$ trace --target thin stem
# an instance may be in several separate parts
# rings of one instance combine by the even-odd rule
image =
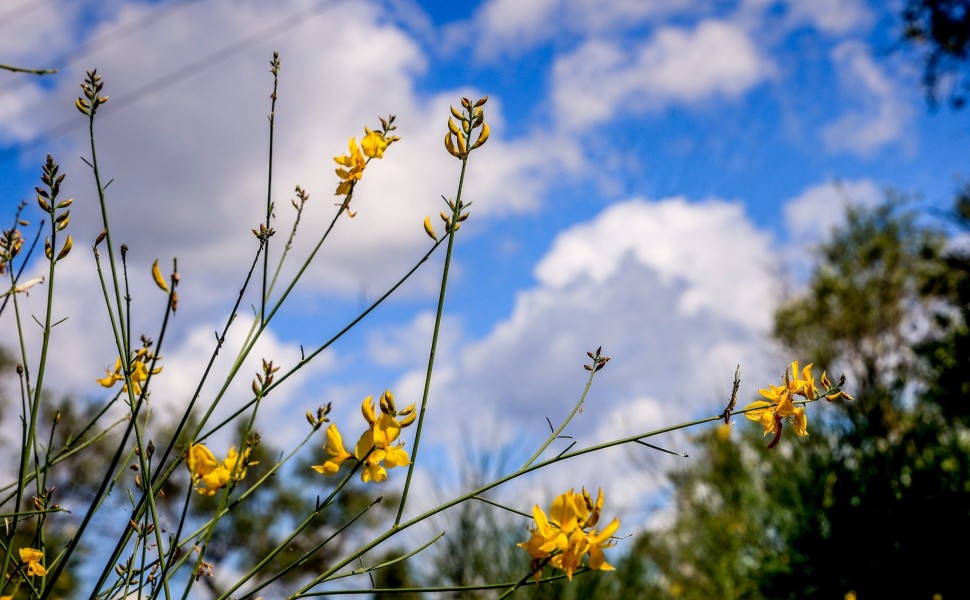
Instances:
[[[712,417],[687,422],[607,442],[571,452],[567,452],[550,459],[523,468],[495,480],[475,490],[454,498],[407,521],[394,525],[386,531],[312,580],[295,593],[291,598],[303,596],[308,590],[322,582],[329,580],[332,575],[364,554],[400,532],[434,515],[526,474],[542,469],[559,462],[612,447],[635,442],[642,439],[723,419],[723,413]],[[743,413],[753,409],[736,412]]]
[[[425,263],[443,242],[442,240],[437,242],[417,261],[413,267],[382,295],[338,332],[320,346],[304,357],[293,367],[275,379],[272,385],[267,388],[267,393],[280,385],[297,371],[329,347],[361,321],[389,297],[415,273],[421,265]],[[214,427],[198,436],[197,440],[203,440],[232,421],[250,407],[256,400],[250,400]]]
[[[274,52],[272,61],[273,89],[271,96],[271,109],[268,117],[269,127],[268,160],[266,211],[264,227],[262,233],[265,237],[265,246],[263,257],[262,290],[261,296],[260,321],[264,320],[267,298],[269,292],[268,285],[269,238],[271,233],[270,225],[273,210],[272,195],[273,157],[275,130],[275,105],[276,105],[280,64],[278,52]]]
[[[467,167],[467,155],[462,161],[462,165],[458,185],[457,195],[453,203],[451,220],[449,224],[448,245],[444,262],[431,345],[430,349],[420,410],[415,431],[414,443],[403,491],[394,524],[396,526],[401,522],[409,491],[414,470],[417,460],[424,420],[426,413],[435,358],[442,317],[451,259],[453,255],[455,233],[459,226],[459,214],[462,208],[461,198],[463,185]]]
[[[594,378],[599,369],[595,368],[590,369],[590,373],[583,391],[579,399],[569,414],[555,431],[553,431],[543,444],[526,462],[523,466],[523,468],[530,466],[545,450],[554,440],[558,438],[567,425],[579,410],[583,403],[591,387]]]

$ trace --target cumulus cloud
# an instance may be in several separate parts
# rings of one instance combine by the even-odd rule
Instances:
[[[707,20],[690,29],[666,26],[645,42],[629,44],[599,39],[591,40],[572,53],[558,58],[553,67],[553,100],[566,123],[574,127],[585,127],[626,114],[661,108],[676,103],[696,103],[718,97],[736,98],[770,76],[773,70],[770,60],[760,52],[746,31],[730,22]]]
[[[443,207],[440,195],[454,196],[461,165],[442,148],[449,104],[457,104],[462,95],[478,98],[485,92],[465,87],[427,97],[416,94],[413,81],[427,69],[427,59],[413,39],[386,20],[376,3],[309,5],[297,1],[267,5],[213,0],[172,15],[134,38],[96,50],[83,67],[97,66],[110,99],[97,119],[98,156],[104,179],[113,179],[107,198],[116,240],[129,243],[131,269],[146,268],[155,257],[179,259],[187,312],[219,303],[226,288],[237,287],[258,244],[250,231],[264,219],[268,176],[266,119],[272,82],[268,64],[274,50],[280,50],[282,65],[276,115],[273,186],[277,232],[270,254],[276,260],[294,214],[290,204],[295,184],[303,186],[311,196],[286,273],[292,275],[316,243],[334,213],[334,156],[345,152],[348,137],[361,137],[364,125],[377,126],[377,116],[395,113],[402,140],[371,166],[354,200],[357,219],[340,223],[321,256],[306,274],[303,292],[353,297],[361,289],[381,290],[421,256],[428,244],[420,222]],[[493,136],[474,156],[466,184],[474,190],[477,218],[537,210],[546,182],[575,152],[569,139],[536,153],[536,148],[549,142],[545,134],[510,141],[504,126],[501,97],[493,97],[485,108]],[[83,120],[72,105],[84,70],[69,64],[49,88],[38,81],[0,105],[3,136],[24,141],[57,123],[76,123],[78,127],[51,146],[66,175],[64,193],[79,198],[72,215],[72,232],[76,240],[92,240],[102,228],[87,167],[72,157],[89,154]],[[120,15],[89,27],[90,36],[99,36],[149,8],[128,5]]]
[[[196,359],[200,331],[211,332],[235,299],[259,245],[250,230],[264,221],[267,186],[267,117],[272,80],[268,65],[274,49],[280,50],[282,65],[276,115],[273,185],[275,235],[269,250],[271,274],[295,214],[289,202],[297,183],[311,194],[280,282],[294,275],[319,239],[335,211],[333,156],[345,152],[349,136],[361,137],[364,125],[376,126],[377,115],[396,114],[401,140],[370,166],[354,200],[355,220],[344,218],[289,298],[305,318],[322,297],[365,295],[368,302],[413,265],[431,244],[420,225],[425,215],[436,215],[443,206],[440,195],[454,196],[461,165],[442,147],[449,105],[484,93],[467,87],[427,97],[416,94],[412,81],[426,69],[426,58],[408,34],[387,23],[376,4],[236,3],[214,0],[171,14],[133,39],[97,48],[82,67],[98,67],[109,99],[95,124],[103,181],[112,180],[106,197],[114,244],[128,244],[127,266],[133,294],[132,331],[154,336],[161,305],[144,306],[158,291],[145,288],[151,263],[158,257],[166,274],[175,257],[181,278],[179,314],[172,324],[166,353],[175,363],[183,353]],[[75,197],[68,232],[75,238],[75,251],[60,267],[57,293],[67,320],[57,328],[62,347],[86,350],[58,366],[64,381],[90,381],[115,359],[89,246],[103,227],[90,171],[75,155],[91,156],[83,127],[51,144],[65,178],[61,195]],[[492,97],[485,108],[493,132],[490,141],[472,156],[467,183],[477,224],[507,214],[538,210],[545,183],[575,149],[568,139],[536,153],[548,135],[507,141],[500,98]],[[71,64],[48,83],[35,81],[3,103],[1,128],[8,138],[24,140],[65,119],[85,125],[73,105],[84,70]],[[148,13],[146,5],[106,6],[86,31],[95,38]],[[402,293],[424,295],[432,290],[434,273],[422,273]],[[258,277],[239,308],[245,316],[258,304]],[[296,14],[300,21],[274,34],[273,24],[287,23]],[[152,80],[169,82],[145,92]]]
[[[828,150],[868,156],[888,145],[899,141],[904,135],[911,117],[911,111],[903,95],[896,84],[874,60],[868,47],[858,42],[843,42],[832,51],[831,58],[837,70],[842,88],[853,101],[855,105],[822,130],[822,136]]]
[[[729,396],[735,367],[740,362],[745,382],[742,394],[749,393],[779,369],[766,338],[774,303],[769,265],[763,261],[770,251],[771,238],[753,226],[739,205],[715,199],[697,202],[674,197],[660,201],[632,200],[612,205],[591,220],[561,232],[536,268],[536,286],[518,293],[512,312],[480,340],[469,340],[437,358],[427,430],[435,433],[432,443],[450,447],[468,442],[455,423],[471,422],[493,433],[488,441],[492,448],[515,445],[520,461],[550,433],[546,419],[557,425],[577,402],[587,377],[585,352],[601,347],[612,359],[598,375],[588,398],[566,432],[582,447],[676,423],[691,417],[717,415]],[[597,459],[578,459],[554,476],[579,486],[622,480],[630,485],[629,496],[614,492],[633,505],[636,495],[659,486],[664,469],[648,470],[629,478],[630,452],[643,458],[637,450],[621,449]],[[416,367],[394,386],[400,398],[420,398],[425,373]],[[656,445],[683,445],[683,439],[660,438]],[[640,448],[650,456],[645,461],[657,465],[652,451]],[[560,440],[552,452],[561,451],[568,442]]]

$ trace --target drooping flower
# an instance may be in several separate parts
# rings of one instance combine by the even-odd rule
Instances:
[[[33,548],[19,548],[20,559],[28,565],[27,576],[44,576],[48,573],[45,568],[41,563],[45,554],[41,551]]]
[[[238,454],[234,446],[229,449],[227,456],[223,461],[218,461],[212,452],[204,444],[194,444],[189,448],[186,464],[192,476],[193,485],[200,494],[213,496],[216,491],[224,487],[231,481],[241,481],[245,476],[247,467],[258,463],[249,461],[250,448],[246,449],[242,455]]]
[[[404,448],[404,442],[398,440],[402,428],[412,425],[416,416],[414,403],[399,412],[395,407],[393,394],[387,389],[379,400],[380,414],[376,412],[372,395],[363,400],[361,409],[363,416],[369,427],[362,433],[355,446],[353,454],[349,453],[343,445],[342,437],[335,424],[331,424],[327,431],[327,441],[325,448],[329,459],[322,465],[312,467],[319,472],[328,475],[335,474],[345,460],[352,458],[362,463],[361,478],[364,482],[379,482],[387,479],[386,469],[410,464],[410,459]]]
[[[540,578],[543,561],[555,568],[562,570],[570,581],[574,572],[582,566],[584,556],[589,555],[587,568],[599,570],[614,570],[613,566],[606,562],[603,550],[614,545],[611,539],[619,527],[619,520],[615,518],[601,532],[593,529],[600,519],[603,503],[603,494],[601,488],[595,503],[584,488],[581,494],[570,490],[554,499],[548,515],[536,504],[533,509],[533,522],[530,539],[517,545],[530,553],[536,580]]]

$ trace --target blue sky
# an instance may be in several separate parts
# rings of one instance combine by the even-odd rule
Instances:
[[[891,188],[943,209],[965,175],[970,129],[963,113],[928,111],[919,82],[920,66],[913,56],[893,50],[899,2],[742,0],[737,2],[590,0],[447,2],[170,0],[166,2],[18,2],[0,7],[0,62],[60,71],[44,78],[0,73],[0,198],[5,214],[33,194],[45,153],[52,152],[66,174],[64,194],[75,198],[70,229],[77,245],[60,276],[58,313],[69,319],[55,331],[57,376],[48,385],[80,396],[102,394],[92,383],[114,360],[88,248],[100,229],[92,177],[78,157],[89,155],[84,120],[72,106],[85,70],[97,67],[110,100],[97,122],[99,159],[112,184],[107,196],[117,239],[130,245],[135,330],[155,337],[163,303],[148,277],[152,260],[179,258],[181,306],[166,343],[164,370],[153,396],[158,414],[182,406],[190,394],[255,248],[251,232],[264,212],[270,57],[281,51],[273,188],[279,232],[287,231],[295,184],[312,195],[296,254],[305,253],[333,210],[333,157],[381,115],[395,114],[402,140],[370,168],[355,199],[356,219],[343,221],[255,355],[289,366],[332,334],[414,262],[429,245],[420,223],[455,192],[459,165],[441,147],[450,104],[487,95],[491,141],[473,155],[465,194],[475,205],[460,233],[430,409],[428,459],[453,468],[458,445],[488,452],[507,445],[527,455],[582,392],[585,352],[600,346],[612,358],[569,432],[583,446],[721,411],[737,364],[742,364],[742,398],[775,379],[793,357],[768,340],[773,309],[802,282],[809,250],[839,218],[846,203],[874,204]],[[361,398],[391,388],[403,404],[419,399],[441,260],[438,255],[391,302],[282,389],[261,422],[266,440],[281,445],[303,430],[303,412],[332,400],[337,423],[354,423]],[[625,514],[643,516],[640,494],[657,486],[668,460],[640,451],[621,450],[529,482],[552,494],[569,487],[606,487]],[[230,338],[238,343],[248,325],[243,321]],[[245,397],[249,374],[232,393]]]

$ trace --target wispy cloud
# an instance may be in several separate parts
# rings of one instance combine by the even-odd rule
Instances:
[[[855,105],[823,129],[822,136],[827,148],[832,151],[848,152],[864,156],[869,156],[889,144],[897,142],[906,134],[912,114],[907,98],[898,85],[873,58],[869,48],[857,42],[843,42],[832,51],[831,58],[838,72],[840,84],[846,96]]]

